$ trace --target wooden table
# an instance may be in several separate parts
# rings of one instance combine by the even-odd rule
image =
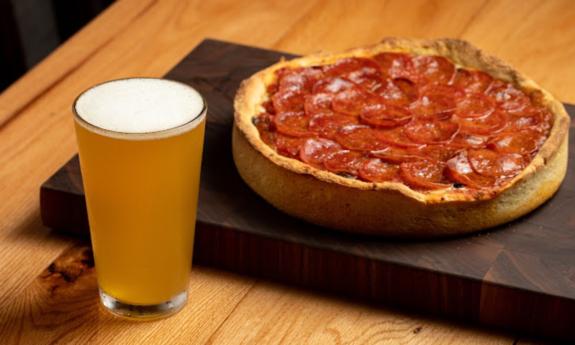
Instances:
[[[109,79],[130,76],[162,76],[206,36],[302,54],[323,50],[336,50],[373,43],[386,36],[441,37],[461,37],[510,62],[566,102],[575,102],[575,7],[571,0],[463,1],[320,1],[173,1],[125,0],[116,3],[0,96],[0,339],[3,344],[84,343],[183,343],[341,343],[525,344],[531,342],[519,334],[507,334],[366,305],[195,266],[189,287],[190,303],[180,314],[162,321],[141,323],[118,320],[98,308],[95,276],[88,257],[84,257],[85,245],[77,240],[56,235],[39,223],[38,186],[76,152],[70,107],[75,96],[90,85]]]

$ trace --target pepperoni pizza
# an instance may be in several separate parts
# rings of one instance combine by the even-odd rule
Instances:
[[[465,233],[486,228],[512,220],[530,211],[548,199],[559,187],[566,170],[569,117],[560,103],[538,85],[495,58],[487,56],[466,42],[448,39],[428,41],[388,38],[378,45],[337,54],[320,54],[278,63],[256,74],[242,83],[235,100],[234,159],[241,176],[255,191],[278,208],[290,214],[318,224],[348,231],[408,237],[429,237]]]

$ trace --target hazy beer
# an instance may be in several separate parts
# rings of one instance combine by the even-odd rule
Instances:
[[[76,131],[98,281],[102,303],[118,315],[152,317],[170,313],[179,309],[186,302],[188,277],[191,264],[205,122],[206,107],[201,96],[189,86],[168,80],[145,78],[137,78],[112,81],[98,85],[79,96],[74,105]]]

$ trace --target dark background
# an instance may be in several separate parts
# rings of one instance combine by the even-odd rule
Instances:
[[[0,0],[0,92],[49,54],[61,44],[111,4],[115,0]]]

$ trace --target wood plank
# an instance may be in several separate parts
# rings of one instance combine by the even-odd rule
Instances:
[[[193,269],[188,289],[189,303],[181,312],[160,322],[135,322],[116,317],[100,308],[91,248],[82,243],[71,247],[44,270],[32,284],[19,292],[17,298],[11,298],[10,305],[3,306],[0,310],[0,332],[3,344],[140,344],[144,343],[165,344],[177,344],[204,343],[223,322],[254,284],[251,279],[200,268]]]
[[[459,324],[456,331],[452,324],[415,315],[404,314],[395,310],[389,310],[367,305],[360,305],[331,297],[279,286],[260,281],[239,304],[228,319],[209,340],[206,344],[225,344],[229,343],[244,344],[292,344],[297,340],[297,344],[466,344],[512,344],[512,339],[508,336]]]
[[[493,333],[463,325],[456,328],[445,322],[376,307],[354,303],[336,298],[279,286],[268,282],[254,282],[250,279],[201,267],[193,267],[189,287],[189,302],[181,312],[172,317],[156,322],[132,322],[110,315],[99,306],[96,279],[90,247],[81,242],[70,247],[14,298],[9,306],[0,309],[0,332],[3,342],[9,344],[78,344],[122,344],[129,343],[180,344],[199,343],[216,344],[239,343],[312,343],[377,343],[386,341],[418,344],[438,341],[443,344],[512,344],[509,335]]]
[[[375,40],[393,33],[400,36],[425,36],[426,32],[443,36],[458,36],[459,22],[469,22],[473,17],[466,12],[477,3],[470,1],[385,1],[388,10],[368,11],[362,9],[379,9],[378,1],[357,3],[349,13],[354,25],[347,28],[339,27],[343,14],[329,1],[307,1],[191,2],[168,0],[158,2],[134,0],[124,0],[118,2],[86,28],[81,39],[73,38],[37,67],[38,73],[29,74],[0,96],[0,118],[4,124],[0,129],[0,240],[0,278],[0,304],[8,304],[19,288],[27,285],[60,253],[73,242],[54,234],[39,224],[37,187],[76,151],[69,109],[71,101],[83,89],[102,80],[134,75],[160,76],[164,74],[204,37],[208,36],[261,46],[306,53],[331,44],[350,48],[367,35]],[[474,29],[473,40],[487,34],[480,46],[498,47],[513,44],[514,48],[505,49],[503,58],[533,65],[533,70],[526,71],[537,79],[547,78],[545,85],[565,101],[575,101],[573,77],[574,65],[570,63],[574,52],[564,47],[574,47],[575,35],[570,34],[575,10],[568,0],[549,0],[530,11],[516,11],[525,2],[521,0],[487,1],[491,9],[488,13],[479,7],[476,16],[482,24]],[[311,30],[298,30],[294,24],[302,19],[312,29],[316,21],[333,31],[334,35],[320,35]],[[521,33],[537,33],[537,44],[531,44],[529,36],[517,34],[513,43],[506,38],[521,26]],[[228,280],[221,277],[210,281],[214,288]],[[531,59],[524,52],[530,46],[538,57]],[[454,15],[442,17],[438,7]],[[103,47],[99,45],[105,37],[111,41]],[[376,26],[377,17],[387,19]],[[498,8],[508,11],[499,14]],[[348,309],[353,316],[354,306]],[[439,16],[444,18],[440,21],[434,21]]]
[[[206,40],[169,73],[167,77],[193,85],[205,96],[210,108],[207,125],[196,236],[195,262],[217,267],[376,302],[380,302],[472,321],[557,337],[570,337],[570,315],[575,315],[575,284],[561,272],[572,270],[575,259],[575,241],[570,216],[565,207],[575,195],[575,180],[568,178],[553,200],[537,211],[516,221],[484,234],[440,241],[398,242],[378,238],[345,235],[298,221],[274,209],[251,191],[236,173],[229,148],[233,113],[231,102],[241,79],[289,54],[212,40]],[[58,229],[87,234],[87,219],[78,162],[74,159],[44,185],[41,192],[42,214],[46,224]],[[547,314],[550,318],[525,317],[525,311],[530,315]],[[575,115],[575,109],[570,105],[569,110]]]

